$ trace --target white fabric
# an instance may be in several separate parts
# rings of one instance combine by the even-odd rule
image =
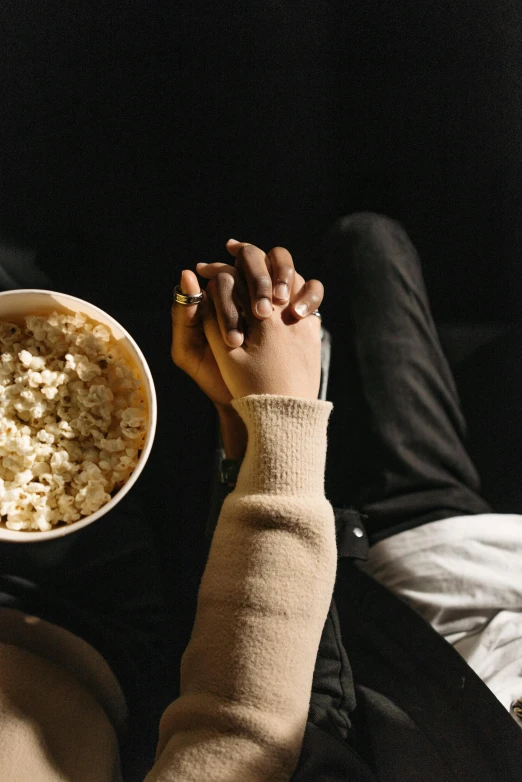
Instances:
[[[453,517],[428,523],[378,542],[370,548],[368,561],[356,563],[360,569],[370,575],[423,616],[461,655],[522,727],[522,721],[510,711],[512,701],[522,698],[522,515],[493,513]]]

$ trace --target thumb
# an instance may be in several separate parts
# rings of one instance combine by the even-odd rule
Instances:
[[[186,305],[173,301],[171,308],[172,326],[172,340],[171,353],[175,362],[183,362],[195,352],[203,348],[206,342],[202,324],[204,314],[208,308],[207,292],[203,290],[203,300],[198,304]],[[189,295],[199,294],[201,290],[195,273],[190,270],[183,270],[181,276],[179,287],[182,293]]]
[[[188,324],[192,323],[198,316],[198,311],[200,304],[187,305],[179,304],[174,299],[171,311],[174,317],[180,316],[183,323]],[[194,272],[190,270],[182,270],[179,286],[180,291],[186,295],[195,295],[201,292],[198,280]]]

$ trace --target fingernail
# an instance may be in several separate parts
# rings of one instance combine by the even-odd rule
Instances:
[[[275,295],[277,298],[284,299],[284,300],[288,299],[289,294],[288,287],[286,283],[280,283],[276,286],[275,291]]]
[[[301,303],[297,305],[296,305],[295,309],[297,313],[301,316],[305,316],[307,312],[308,308],[306,304],[305,303]]]
[[[231,242],[237,243],[241,243],[239,241],[232,238],[230,238],[227,242],[227,244]]]
[[[228,342],[231,347],[238,347],[242,344],[243,340],[243,335],[238,329],[233,329],[228,332],[227,338]]]
[[[272,314],[273,308],[268,298],[261,298],[258,302],[256,306],[256,311],[258,315],[263,316],[268,316]]]

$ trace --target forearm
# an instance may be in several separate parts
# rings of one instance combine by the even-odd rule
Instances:
[[[235,490],[225,499],[199,589],[196,616],[190,641],[182,657],[180,695],[165,711],[161,720],[156,762],[146,782],[201,780],[205,775],[213,782],[233,779],[288,781],[297,766],[308,714],[316,658],[335,583],[337,560],[334,513],[324,494],[324,474],[326,451],[326,424],[332,403],[264,395],[237,400],[247,421],[249,442]]]

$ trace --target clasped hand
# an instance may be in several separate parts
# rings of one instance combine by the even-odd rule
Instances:
[[[321,319],[310,316],[321,304],[325,289],[319,280],[312,279],[307,282],[295,270],[291,254],[285,248],[275,247],[267,255],[255,245],[228,240],[227,249],[235,259],[235,265],[221,263],[197,264],[198,274],[209,281],[199,305],[171,304],[172,332],[171,355],[174,364],[188,374],[214,403],[218,410],[229,408],[232,399],[253,394],[277,394],[317,400],[320,384],[321,358]],[[190,295],[200,293],[197,277],[191,270],[183,270],[179,290]],[[268,309],[264,312],[258,308],[260,300],[268,300]],[[297,304],[304,304],[307,308],[303,315],[296,310]],[[280,284],[287,284],[288,296],[275,295],[285,293]]]

